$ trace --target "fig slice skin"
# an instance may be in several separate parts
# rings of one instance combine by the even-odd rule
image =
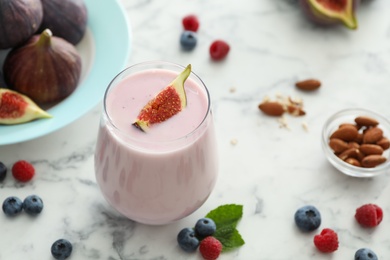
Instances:
[[[171,83],[162,90],[142,108],[134,123],[132,125],[144,132],[148,131],[151,125],[158,123],[164,122],[184,109],[187,105],[187,101],[186,94],[184,86],[185,81],[189,76],[191,72],[191,64],[189,64]]]
[[[300,4],[302,8],[308,19],[314,22],[321,25],[327,25],[344,24],[348,28],[352,30],[357,29],[358,25],[357,19],[355,13],[360,1],[358,0],[300,0]]]
[[[43,118],[51,118],[52,116],[48,113],[42,109],[29,98],[26,96],[17,92],[4,88],[0,88],[0,124],[8,125],[19,124],[29,122],[36,119]]]
[[[9,88],[27,96],[40,105],[52,105],[68,97],[76,88],[80,80],[82,64],[81,57],[74,45],[61,38],[52,35],[51,30],[47,29],[40,34],[35,35],[28,40],[24,45],[13,49],[7,54],[3,66],[3,71],[5,82]]]

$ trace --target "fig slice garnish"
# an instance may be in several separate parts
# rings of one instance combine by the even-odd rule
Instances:
[[[145,132],[147,132],[151,125],[163,122],[180,112],[184,108],[187,106],[187,100],[185,91],[184,84],[191,72],[191,64],[189,64],[171,83],[162,90],[142,108],[135,121],[132,125]]]
[[[311,19],[321,24],[343,23],[347,27],[350,29],[356,29],[358,25],[357,20],[355,14],[355,10],[358,4],[358,0],[301,0],[302,6],[307,6],[305,11],[308,12]]]
[[[25,123],[39,118],[48,118],[52,117],[51,115],[42,109],[38,106],[28,97],[15,91],[3,88],[0,88],[0,124],[4,124],[8,125]]]

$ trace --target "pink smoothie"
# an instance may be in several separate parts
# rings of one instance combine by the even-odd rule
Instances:
[[[105,114],[102,119],[97,144],[95,158],[96,177],[104,196],[114,208],[131,219],[146,224],[165,224],[189,215],[203,204],[210,194],[215,184],[217,176],[217,159],[214,129],[212,116],[209,107],[209,100],[208,93],[201,81],[193,74],[188,78],[185,84],[187,99],[187,107],[171,118],[164,122],[152,125],[147,133],[141,131],[132,125],[142,107],[177,76],[178,72],[162,69],[150,69],[128,75],[113,82],[105,97]]]

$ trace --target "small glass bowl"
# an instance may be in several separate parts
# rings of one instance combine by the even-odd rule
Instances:
[[[385,150],[382,156],[387,158],[386,162],[372,168],[367,168],[354,166],[342,160],[335,155],[333,150],[329,147],[329,138],[332,133],[338,128],[340,124],[345,123],[355,123],[354,120],[357,116],[367,116],[376,119],[379,123],[378,127],[380,127],[383,131],[383,136],[389,138],[390,138],[390,124],[389,120],[379,114],[366,109],[358,108],[351,108],[349,109],[342,110],[331,116],[325,123],[322,132],[322,147],[329,162],[336,168],[343,173],[350,176],[357,177],[372,177],[377,176],[389,171],[390,167],[390,149]]]

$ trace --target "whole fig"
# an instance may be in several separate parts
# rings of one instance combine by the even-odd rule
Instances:
[[[0,0],[0,49],[5,49],[12,48],[21,44],[37,32],[42,21],[43,15],[43,10],[41,0]]]
[[[300,0],[300,4],[304,12],[308,19],[315,23],[322,25],[327,25],[344,24],[347,28],[352,29],[356,29],[358,25],[355,13],[360,1],[358,0]]]
[[[41,0],[43,7],[43,18],[41,26],[39,30],[40,32],[47,28],[51,30],[54,36],[60,37],[75,45],[80,42],[84,35],[86,30],[88,15],[87,9],[84,0]]]
[[[35,35],[28,40],[25,45],[12,49],[6,57],[3,68],[4,76],[6,82],[10,88],[28,96],[34,101],[39,104],[48,104],[62,100],[71,94],[77,87],[81,72],[81,58],[76,48],[70,43],[61,38],[53,36],[50,30],[46,29],[39,35]]]

